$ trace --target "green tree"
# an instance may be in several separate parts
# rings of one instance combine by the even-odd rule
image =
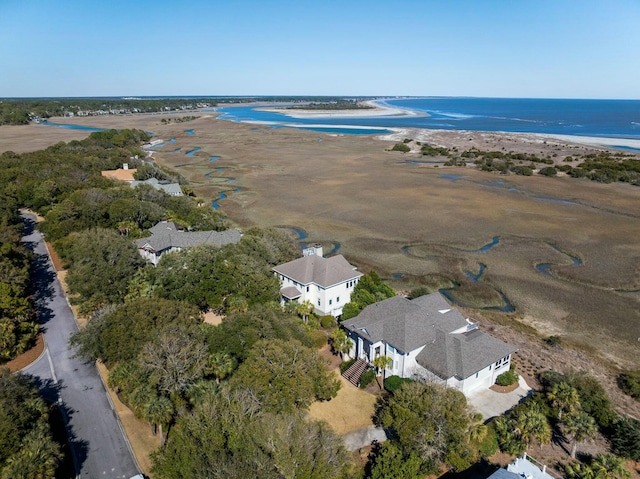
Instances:
[[[583,411],[575,411],[568,414],[567,415],[564,422],[565,430],[573,439],[573,443],[571,453],[571,457],[575,459],[578,443],[583,441],[588,438],[593,438],[597,432],[597,426],[593,418]]]
[[[357,316],[362,309],[367,306],[376,302],[395,296],[393,289],[383,282],[382,278],[374,270],[360,278],[353,291],[350,298],[350,302],[344,305],[341,320],[345,320]]]
[[[307,409],[314,400],[327,400],[335,397],[341,383],[331,375],[324,362],[315,352],[295,340],[285,341],[278,339],[257,342],[249,353],[247,360],[240,366],[230,381],[232,387],[249,390],[258,398],[262,406],[266,410],[278,413],[288,413]]]
[[[600,454],[592,459],[590,466],[594,472],[596,479],[624,479],[632,477],[630,473],[624,466],[624,459],[621,458],[612,454]]]
[[[221,379],[224,379],[232,373],[237,366],[237,362],[235,360],[230,354],[223,352],[217,352],[209,356],[208,371],[214,376],[217,384],[219,384]]]
[[[72,246],[69,256],[71,264],[67,277],[67,283],[72,293],[78,293],[83,310],[90,311],[110,303],[119,303],[123,301],[128,289],[129,283],[133,277],[137,268],[142,267],[144,263],[135,246],[131,241],[112,230],[96,229],[74,234],[72,241]]]
[[[38,395],[38,390],[30,378],[21,374],[11,375],[8,369],[0,368],[0,477],[4,479],[23,478],[27,479],[53,477],[58,463],[62,456],[59,445],[53,440],[49,427],[48,418],[48,408],[44,402]]]
[[[155,396],[146,404],[145,413],[145,418],[152,424],[158,427],[160,437],[162,445],[164,445],[164,438],[162,430],[162,424],[169,424],[173,417],[174,413],[174,406],[168,398],[161,396]],[[154,434],[156,432],[154,427]]]
[[[547,393],[547,399],[551,402],[552,406],[558,409],[558,420],[562,420],[562,416],[563,412],[571,413],[579,407],[580,403],[578,392],[573,386],[565,382],[561,382],[554,385]]]
[[[389,368],[393,363],[393,359],[388,356],[381,355],[377,357],[371,363],[376,369],[379,375],[382,371],[383,375],[388,367]]]
[[[386,441],[374,452],[373,456],[370,460],[370,473],[368,477],[372,479],[394,479],[398,478],[409,479],[420,479],[424,478],[425,474],[421,473],[422,465],[421,459],[414,454],[410,454],[406,457],[393,441]]]
[[[112,366],[121,361],[132,361],[139,355],[145,344],[154,340],[159,333],[167,327],[173,325],[198,325],[202,321],[196,308],[185,303],[163,299],[143,297],[131,300],[117,306],[108,306],[97,311],[90,319],[85,327],[71,336],[70,344],[77,349],[77,354],[90,360],[100,359],[108,365]]]
[[[392,429],[405,458],[413,454],[422,461],[422,473],[434,473],[442,463],[458,470],[469,466],[473,456],[467,445],[466,436],[470,421],[467,411],[466,400],[462,392],[433,384],[405,383],[392,395],[380,400],[374,420],[377,425]]]
[[[353,346],[353,341],[349,338],[344,330],[338,327],[331,332],[330,336],[332,348],[341,355],[341,357],[344,361],[344,355],[348,353]]]
[[[251,306],[245,313],[236,313],[228,315],[222,323],[217,326],[204,325],[210,354],[221,352],[228,353],[240,363],[245,361],[252,347],[260,340],[279,339],[286,341],[296,340],[308,347],[313,347],[313,342],[303,324],[296,318],[281,311],[279,307],[273,308],[261,305]]]
[[[514,428],[516,436],[520,436],[527,445],[535,441],[542,443],[548,443],[551,438],[551,428],[544,412],[538,403],[534,402],[530,402],[526,407],[520,409],[514,414],[513,421]]]
[[[350,468],[349,458],[340,439],[324,423],[305,420],[301,414],[285,415],[276,415],[263,410],[256,397],[245,391],[224,389],[219,395],[207,395],[191,412],[184,415],[173,430],[164,448],[153,455],[153,474],[160,479],[175,479],[187,477],[206,477],[218,479],[244,479],[248,477],[259,477],[263,479],[280,479],[284,478],[321,479],[345,478]]]
[[[629,458],[640,462],[640,421],[629,417],[619,417],[615,422],[613,426],[613,431],[611,437],[612,451],[619,456]]]

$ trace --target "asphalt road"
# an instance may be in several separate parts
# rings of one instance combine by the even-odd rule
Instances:
[[[139,473],[138,469],[101,380],[95,365],[73,357],[73,352],[68,347],[68,338],[78,327],[49,259],[41,234],[33,228],[36,220],[30,215],[23,215],[27,225],[23,241],[31,246],[37,257],[34,280],[38,286],[37,301],[39,319],[43,326],[46,346],[44,354],[35,362],[21,372],[38,378],[43,396],[50,400],[57,400],[68,420],[68,428],[78,478],[103,478],[107,479],[128,478]]]

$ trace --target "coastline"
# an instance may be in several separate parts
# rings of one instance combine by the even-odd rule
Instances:
[[[387,106],[379,103],[382,99],[369,100],[362,103],[372,108],[353,110],[314,110],[292,109],[267,107],[265,108],[256,108],[256,110],[281,114],[294,119],[329,118],[365,118],[388,117],[421,117],[430,116],[426,113],[420,113],[414,110]],[[333,125],[328,125],[325,127],[336,127]],[[314,126],[319,127],[319,125]]]

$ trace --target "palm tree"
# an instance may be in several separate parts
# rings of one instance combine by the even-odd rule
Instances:
[[[309,315],[314,311],[314,307],[309,300],[305,300],[304,302],[298,304],[297,308],[296,309],[297,314],[301,315],[303,322],[307,323]]]
[[[553,406],[558,408],[558,420],[561,420],[563,412],[567,412],[569,413],[575,410],[580,404],[578,392],[576,388],[565,382],[560,382],[553,386],[553,388],[547,393],[547,397]]]
[[[573,444],[571,452],[571,457],[575,459],[578,443],[583,441],[588,438],[593,438],[597,431],[596,423],[593,417],[583,411],[578,411],[567,415],[564,423],[566,432],[570,434],[573,438]]]
[[[161,441],[161,445],[164,445],[164,438],[162,430],[162,425],[170,422],[173,417],[174,409],[172,402],[166,396],[154,396],[146,405],[144,417],[153,425],[158,427]]]
[[[348,337],[344,330],[337,328],[330,335],[332,342],[333,349],[340,354],[342,359],[344,360],[344,354],[347,354],[351,349],[353,345],[353,341]]]
[[[590,465],[594,472],[596,479],[625,479],[631,477],[631,473],[624,467],[624,459],[612,454],[600,454],[592,460],[591,465]]]
[[[2,479],[42,479],[54,477],[58,463],[62,456],[59,445],[53,441],[44,427],[37,427],[24,437],[19,451],[8,459],[2,473]]]
[[[382,356],[377,356],[372,362],[371,364],[376,368],[379,375],[381,369],[384,373],[385,370],[393,364],[393,359],[391,358],[392,357],[380,355]]]
[[[471,416],[471,421],[468,432],[468,439],[473,442],[478,443],[482,441],[486,437],[488,433],[488,429],[486,425],[482,423],[483,418],[482,414],[478,413]]]
[[[534,403],[528,408],[522,411],[515,419],[516,435],[519,435],[528,446],[535,439],[541,443],[548,443],[551,438],[551,428],[546,416],[538,404]]]
[[[227,306],[230,313],[239,312],[247,312],[249,305],[247,299],[243,296],[239,296],[233,295],[227,299]]]
[[[209,357],[209,369],[216,379],[216,384],[233,372],[236,366],[236,362],[234,358],[227,353],[221,352],[217,352]]]
[[[567,479],[596,479],[594,470],[590,466],[580,462],[575,462],[564,465],[564,469]]]

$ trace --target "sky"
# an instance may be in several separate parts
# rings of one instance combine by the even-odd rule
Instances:
[[[483,97],[640,99],[640,0],[285,0],[0,0],[0,97],[299,95],[390,96],[476,96]]]

